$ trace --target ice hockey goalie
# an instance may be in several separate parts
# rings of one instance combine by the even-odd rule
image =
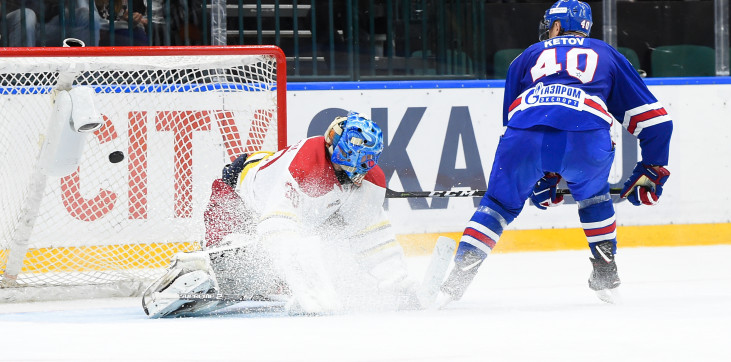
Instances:
[[[350,308],[412,308],[416,306],[415,284],[408,275],[402,248],[397,242],[384,209],[385,177],[377,163],[383,148],[382,130],[368,118],[354,111],[343,117],[336,117],[323,136],[307,138],[275,153],[260,152],[242,156],[224,168],[222,178],[213,181],[211,198],[205,214],[206,236],[204,250],[175,255],[165,275],[150,285],[143,297],[144,311],[152,317],[196,315],[213,311],[239,300],[257,300],[286,299],[286,309],[293,314],[321,314],[334,313]]]

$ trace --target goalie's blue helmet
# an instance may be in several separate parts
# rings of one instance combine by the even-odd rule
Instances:
[[[544,18],[539,25],[539,41],[547,40],[549,31],[552,25],[555,21],[559,21],[562,29],[562,34],[566,32],[576,32],[588,37],[593,23],[592,20],[591,8],[588,4],[577,0],[559,0],[546,10]]]
[[[356,185],[360,185],[367,172],[376,165],[384,147],[382,131],[376,123],[356,112],[350,111],[346,117],[336,117],[325,133],[325,138],[331,157],[332,163],[339,165]]]

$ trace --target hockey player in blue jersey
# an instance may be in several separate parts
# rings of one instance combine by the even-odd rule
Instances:
[[[614,156],[614,144],[609,133],[613,122],[618,122],[640,140],[641,158],[620,194],[634,205],[655,205],[670,174],[664,166],[668,164],[672,122],[664,108],[651,93],[626,58],[605,42],[589,38],[592,21],[590,5],[576,0],[560,0],[548,9],[540,26],[539,42],[529,47],[512,62],[507,73],[503,111],[503,122],[506,128],[497,148],[486,194],[462,234],[454,261],[455,266],[441,288],[437,303],[442,306],[452,300],[460,299],[481,265],[495,246],[506,226],[518,216],[529,197],[540,210],[563,203],[563,196],[556,193],[558,183],[564,178],[578,206],[579,217],[591,250],[593,270],[588,280],[589,286],[604,301],[613,302],[616,289],[620,284],[615,261],[616,241],[615,213],[609,191],[608,177]]]

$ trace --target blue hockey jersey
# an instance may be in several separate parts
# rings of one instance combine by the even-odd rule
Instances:
[[[566,131],[581,131],[601,129],[608,129],[617,121],[632,134],[639,138],[644,163],[655,165],[667,165],[672,122],[666,111],[649,90],[627,59],[602,40],[566,35],[539,42],[529,47],[513,61],[509,68],[506,81],[503,110],[503,125],[514,128],[525,129],[538,125],[542,125]]]

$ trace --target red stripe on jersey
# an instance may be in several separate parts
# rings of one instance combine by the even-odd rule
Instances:
[[[510,106],[508,111],[511,112],[511,111],[522,103],[522,98],[518,98],[512,102]]]
[[[651,110],[635,115],[630,118],[630,123],[628,127],[628,131],[633,134],[636,128],[638,123],[661,116],[667,115],[667,111],[663,108],[658,108],[660,109]]]
[[[296,153],[288,169],[294,179],[298,184],[303,192],[312,197],[319,197],[326,194],[335,188],[340,186],[331,163],[330,158],[326,149],[324,136],[308,138],[301,147],[296,149]]]
[[[385,175],[381,168],[377,165],[369,170],[364,179],[364,181],[367,181],[377,186],[384,188],[386,187],[386,182]]]
[[[491,249],[495,248],[496,242],[486,235],[472,228],[467,227],[464,231],[464,235],[466,235],[474,238],[486,245]]]
[[[614,232],[616,229],[616,221],[612,223],[612,224],[605,227],[593,229],[584,229],[584,234],[588,237],[607,234]]]
[[[584,100],[585,104],[599,111],[607,116],[607,117],[612,118],[612,117],[601,105],[596,102],[588,98]]]

